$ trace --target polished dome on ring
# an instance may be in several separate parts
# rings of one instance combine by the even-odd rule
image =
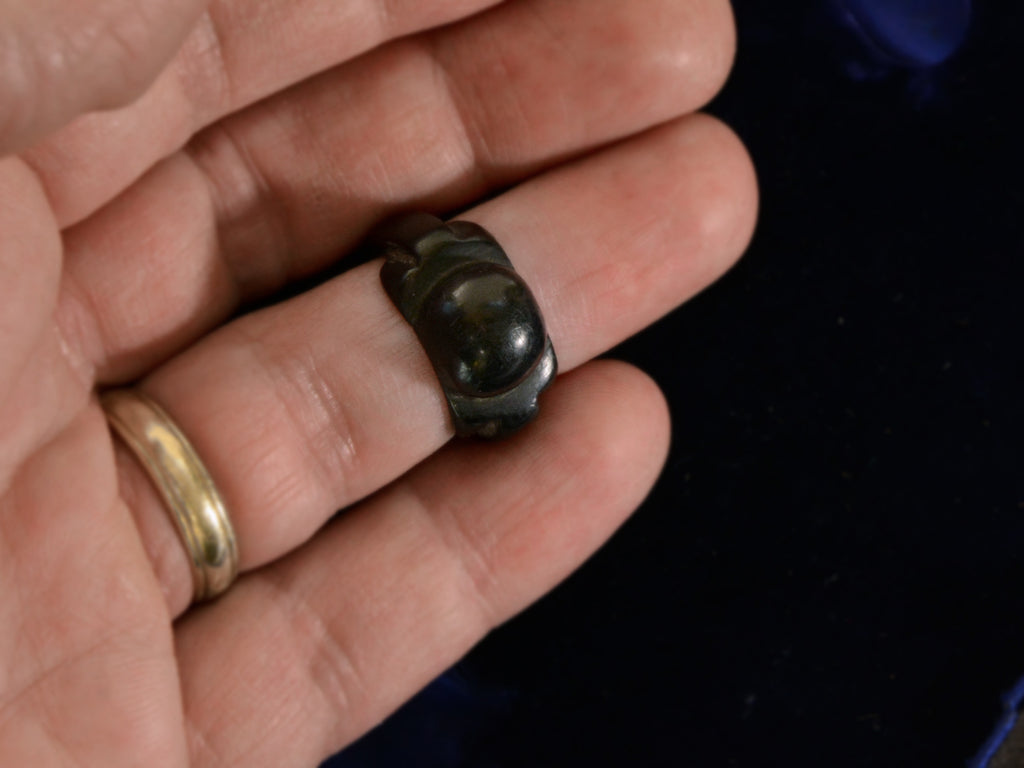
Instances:
[[[457,434],[494,438],[508,435],[525,425],[536,415],[539,395],[556,376],[556,358],[535,298],[493,236],[477,224],[461,221],[447,223],[429,214],[413,213],[384,224],[370,239],[374,251],[385,259],[380,276],[386,292],[415,331],[443,387]]]

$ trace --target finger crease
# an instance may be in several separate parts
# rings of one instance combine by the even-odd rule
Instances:
[[[487,548],[482,546],[478,537],[472,534],[459,511],[443,504],[430,503],[412,481],[406,485],[409,496],[430,532],[450,556],[449,560],[456,566],[459,577],[459,590],[471,600],[482,626],[481,635],[497,625],[499,618],[492,597],[499,588],[499,582],[490,563]]]
[[[237,139],[224,123],[218,123],[199,134],[185,149],[186,154],[205,179],[215,211],[218,256],[223,262],[239,296],[257,297],[268,293],[286,283],[290,271],[287,226],[276,212],[278,196],[272,183],[243,143]],[[253,230],[258,230],[260,242],[267,244],[258,251],[251,248],[234,248],[231,239],[231,233],[243,232],[248,237],[253,237]],[[266,255],[257,263],[250,258],[258,252]],[[237,256],[250,257],[244,264]]]
[[[106,337],[99,325],[100,314],[92,296],[86,293],[70,271],[65,271],[62,278],[54,329],[61,356],[74,378],[86,392],[90,392],[95,382],[96,361],[107,358],[108,350],[104,349]]]
[[[17,26],[8,22],[0,26],[0,90],[5,106],[0,112],[0,139],[17,134],[26,126],[32,124],[36,117],[41,103],[39,96],[42,89],[37,87],[40,80],[37,61],[26,46],[26,41],[34,39]]]
[[[351,478],[357,477],[360,454],[356,447],[357,443],[353,431],[353,424],[347,409],[317,365],[315,356],[311,355],[306,370],[307,391],[310,396],[310,402],[323,417],[325,428],[322,432],[323,438],[314,442],[319,466],[324,467],[327,485],[340,491],[338,498],[350,498]]]
[[[75,667],[96,654],[98,650],[109,644],[116,635],[112,630],[110,634],[103,635],[93,640],[84,647],[75,651],[52,662],[44,664],[26,681],[18,686],[13,692],[7,691],[0,702],[0,725],[9,718],[11,712],[17,709],[19,701],[23,700],[33,691],[39,688],[51,678],[66,669]],[[34,651],[38,646],[30,642],[23,645],[27,652],[32,652],[35,659],[39,664],[39,658]],[[22,632],[26,626],[22,623]]]
[[[314,466],[320,480],[313,485],[324,490],[322,496],[329,498],[350,498],[351,479],[357,476],[360,454],[346,405],[335,393],[335,389],[321,371],[314,352],[291,347],[279,356],[271,355],[264,344],[239,322],[236,329],[246,340],[259,366],[274,381],[270,388],[296,435],[295,443],[303,455],[302,466]]]
[[[180,55],[175,60],[178,78],[187,103],[191,106],[193,131],[205,126],[216,116],[228,112],[235,103],[235,87],[230,68],[227,63],[224,39],[220,24],[211,8],[202,14]]]
[[[369,689],[352,652],[348,650],[321,615],[312,605],[303,590],[296,589],[282,576],[269,572],[264,575],[263,582],[269,590],[272,603],[283,618],[283,622],[294,639],[299,659],[304,659],[306,674],[320,692],[332,712],[339,716],[332,718],[339,731],[344,730],[347,719],[344,714],[360,711],[362,703],[369,700]]]
[[[487,136],[477,121],[471,117],[471,112],[461,95],[461,90],[442,53],[443,38],[427,35],[426,41],[433,79],[434,89],[447,107],[446,113],[452,116],[452,125],[456,133],[455,140],[464,150],[466,157],[466,167],[475,175],[478,188],[483,189],[490,186],[491,173],[486,161],[494,155]]]
[[[219,750],[215,748],[205,729],[200,726],[188,711],[184,711],[183,721],[188,735],[188,752],[194,764],[227,765],[228,761],[224,757]],[[211,758],[205,760],[195,759],[202,754]]]

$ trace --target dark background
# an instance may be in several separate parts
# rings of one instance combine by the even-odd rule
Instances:
[[[338,760],[337,766],[509,767],[514,766],[962,766],[977,753],[1000,717],[1000,698],[1024,673],[1024,508],[1021,311],[1024,241],[1020,118],[1024,9],[1018,4],[894,0],[766,2],[736,0],[740,42],[735,74],[709,110],[733,126],[748,145],[759,173],[763,201],[759,227],[747,256],[720,283],[615,353],[650,371],[668,395],[675,416],[674,444],[664,476],[643,508],[591,562],[548,597],[484,641],[467,659]]]

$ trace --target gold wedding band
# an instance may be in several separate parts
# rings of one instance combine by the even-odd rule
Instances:
[[[147,397],[133,389],[122,389],[105,393],[101,400],[108,422],[145,468],[149,476],[171,513],[190,560],[194,586],[194,602],[211,599],[226,590],[237,576],[238,558],[236,538],[222,498],[200,458],[190,443],[163,409]]]

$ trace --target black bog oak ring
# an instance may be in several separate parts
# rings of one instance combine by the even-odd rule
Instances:
[[[493,438],[508,435],[525,425],[536,415],[538,394],[554,379],[558,364],[536,300],[496,240],[479,225],[462,221],[446,223],[431,215],[416,212],[386,224],[370,240],[377,254],[385,258],[380,277],[388,295],[414,329],[435,370],[445,393],[457,435]]]

